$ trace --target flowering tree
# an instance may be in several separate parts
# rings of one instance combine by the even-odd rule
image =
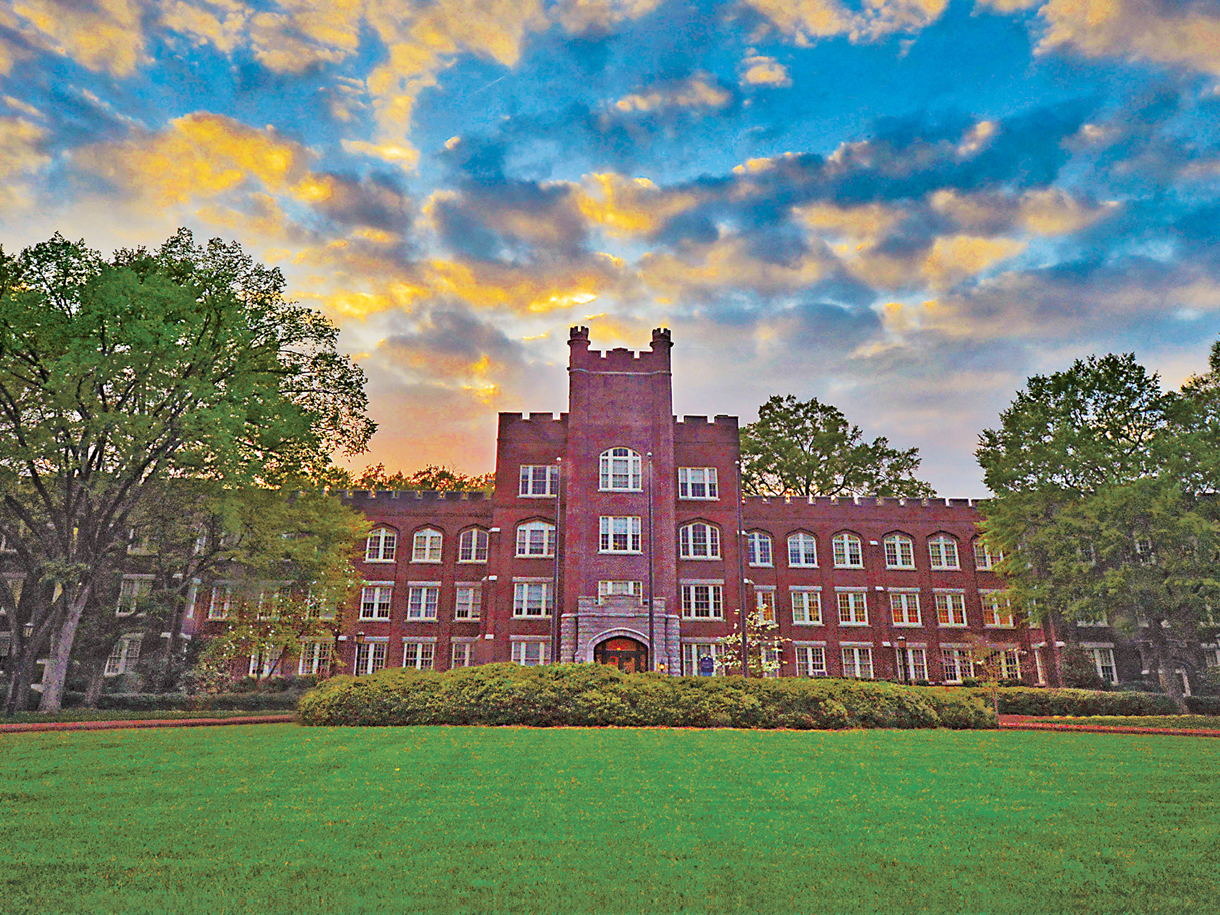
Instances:
[[[762,608],[747,612],[745,638],[749,676],[754,677],[778,676],[784,645],[792,640],[779,636],[779,624],[765,616]],[[735,621],[733,633],[716,640],[719,647],[716,662],[719,673],[730,675],[739,674],[743,671],[742,650],[742,636],[739,619],[741,614],[735,611],[732,615]]]

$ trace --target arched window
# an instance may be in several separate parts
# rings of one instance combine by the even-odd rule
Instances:
[[[443,534],[438,530],[427,528],[415,533],[413,539],[412,562],[418,562],[437,563],[441,562],[442,554]]]
[[[555,525],[542,521],[531,521],[519,525],[517,529],[516,557],[553,557],[555,546]]]
[[[832,543],[834,566],[838,568],[863,568],[862,545],[860,538],[852,533],[844,532],[834,536]]]
[[[488,532],[480,528],[471,528],[461,533],[459,540],[459,549],[458,562],[465,563],[482,563],[487,561],[489,537]]]
[[[372,531],[366,541],[366,562],[393,562],[396,557],[397,534],[393,531],[380,526]]]
[[[942,570],[959,568],[957,541],[952,537],[945,534],[939,534],[929,539],[928,543],[931,568]]]
[[[790,567],[817,567],[816,539],[813,535],[805,532],[798,532],[788,536],[788,561]]]
[[[888,535],[884,539],[885,560],[887,569],[915,569],[913,542],[911,537],[896,533]]]
[[[706,522],[698,521],[679,527],[679,537],[680,559],[715,560],[721,558],[719,528]]]
[[[979,538],[974,541],[974,550],[976,570],[992,570],[1003,558],[1003,553],[998,551],[992,551],[984,539]]]
[[[773,565],[772,548],[772,540],[768,534],[756,531],[747,533],[747,548],[748,564],[753,567],[763,566],[767,567]]]
[[[641,456],[633,450],[623,447],[616,447],[603,452],[600,457],[600,477],[599,490],[604,491],[638,491],[642,490]]]

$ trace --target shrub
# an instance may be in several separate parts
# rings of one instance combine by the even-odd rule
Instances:
[[[1172,700],[1167,695],[1141,692],[1103,691],[1076,689],[1053,689],[1029,687],[1013,687],[998,689],[999,710],[1001,714],[1040,716],[1150,715],[1175,714],[1177,710]],[[970,690],[981,697],[987,694],[981,690]]]
[[[1191,713],[1203,715],[1220,715],[1220,696],[1190,696],[1185,698],[1185,702]]]
[[[745,679],[738,677],[670,677],[659,674],[626,675],[609,666],[590,664],[526,667],[510,664],[494,664],[442,672],[388,669],[367,677],[334,677],[304,695],[298,708],[301,723],[313,725],[415,725],[654,726],[831,729],[852,727],[953,728],[996,727],[995,717],[982,701],[966,691],[849,680]]]

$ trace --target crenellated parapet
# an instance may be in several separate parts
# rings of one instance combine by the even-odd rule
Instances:
[[[650,351],[633,351],[622,347],[605,351],[589,350],[589,331],[587,327],[572,327],[570,333],[569,345],[570,350],[569,373],[638,373],[643,374],[670,373],[670,352],[672,345],[670,330],[663,328],[653,329]]]

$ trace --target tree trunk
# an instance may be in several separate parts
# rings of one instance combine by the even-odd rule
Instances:
[[[17,712],[25,710],[28,704],[29,692],[34,669],[36,665],[38,652],[31,647],[31,642],[27,640],[25,650],[17,662],[13,666],[13,674],[9,685],[5,708],[5,715],[10,718]]]
[[[1161,618],[1154,618],[1150,620],[1149,632],[1153,658],[1155,662],[1160,684],[1173,701],[1180,713],[1185,713],[1189,711],[1184,700],[1182,685],[1174,666]]]
[[[68,672],[74,639],[82,615],[91,591],[91,585],[85,584],[69,604],[63,620],[53,638],[50,655],[43,677],[43,691],[38,710],[43,713],[55,713],[61,711],[64,686]]]
[[[104,685],[105,677],[105,664],[94,667],[90,674],[84,700],[84,706],[91,709],[96,708]]]

